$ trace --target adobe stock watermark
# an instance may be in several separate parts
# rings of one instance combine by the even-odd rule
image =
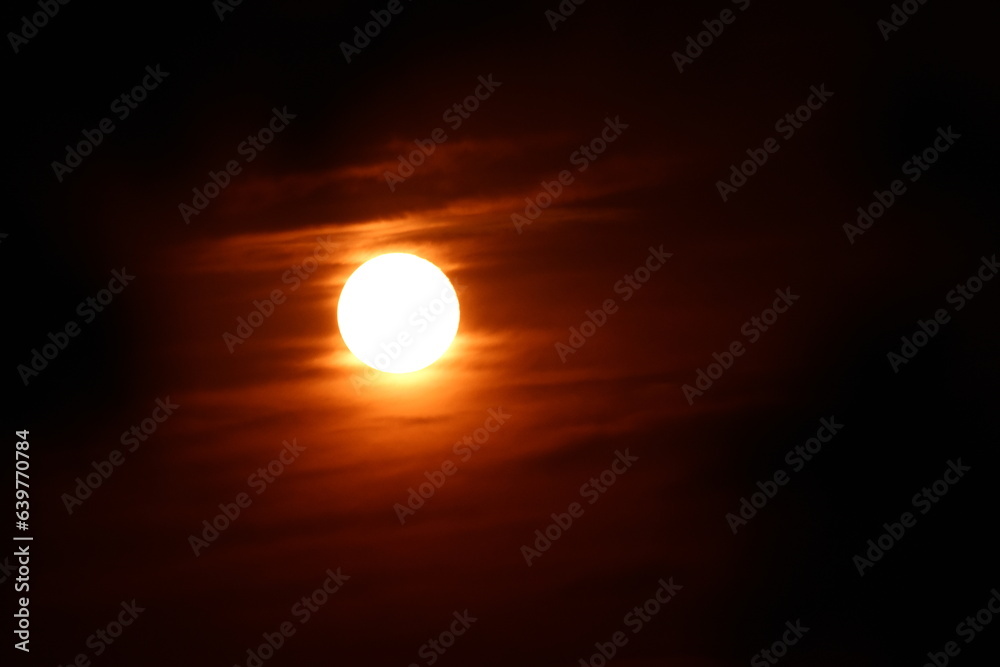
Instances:
[[[30,605],[31,601],[28,596],[17,597],[15,607],[17,611],[13,614],[14,622],[14,628],[13,633],[19,641],[14,643],[14,648],[30,654],[30,636],[32,629],[31,624]],[[17,574],[14,590],[22,593],[29,592],[31,581],[30,544],[21,544],[13,553],[18,565],[15,572],[11,570],[10,575]]]
[[[224,22],[227,14],[233,12],[236,8],[242,4],[243,0],[213,0],[212,6],[215,11],[220,22]]]
[[[297,116],[288,112],[286,105],[281,110],[272,107],[272,116],[267,123],[255,133],[248,136],[236,146],[237,158],[229,159],[218,172],[211,169],[208,173],[208,179],[202,187],[193,187],[191,203],[181,202],[178,206],[179,212],[186,225],[190,223],[192,217],[197,216],[209,206],[244,168],[238,157],[248,164],[254,160]]]
[[[883,37],[884,41],[888,41],[890,37],[908,22],[909,18],[913,16],[918,12],[922,5],[926,4],[927,0],[904,0],[901,4],[891,4],[892,10],[887,19],[879,19],[876,24]]]
[[[802,624],[801,619],[797,619],[794,624],[790,621],[786,621],[785,630],[780,639],[773,642],[769,648],[761,650],[750,659],[751,667],[767,667],[775,664],[788,653],[789,647],[797,644],[810,629]]]
[[[697,369],[694,385],[686,384],[682,386],[682,391],[689,405],[693,405],[695,397],[703,396],[724,373],[734,365],[735,359],[746,353],[746,347],[740,339],[731,342],[725,352],[711,354],[714,360],[704,369]],[[791,287],[775,290],[777,297],[770,308],[766,308],[759,317],[755,316],[743,324],[740,331],[748,340],[750,344],[754,343],[776,323],[780,314],[786,313],[801,296],[791,293]]]
[[[11,563],[10,556],[4,558],[2,562],[0,562],[0,584],[4,583],[17,572],[17,567]]]
[[[233,333],[227,331],[222,334],[222,339],[231,355],[235,352],[237,346],[246,342],[266,320],[273,315],[277,307],[286,302],[288,294],[281,288],[275,288],[262,300],[253,300],[253,309],[246,317],[240,316],[236,318],[236,326]],[[321,263],[329,259],[337,245],[330,241],[330,234],[324,238],[319,236],[311,254],[298,264],[294,264],[281,275],[281,283],[288,286],[288,293],[294,292],[315,273]]]
[[[195,556],[200,556],[201,552],[206,549],[220,537],[221,533],[228,529],[241,515],[243,510],[251,506],[254,498],[246,492],[239,492],[233,502],[218,504],[220,512],[210,519],[203,520],[200,535],[193,534],[189,535],[188,541]],[[298,445],[294,437],[291,443],[283,441],[283,447],[276,458],[263,467],[259,468],[247,478],[247,485],[259,496],[284,473],[288,466],[295,462],[306,448]]]
[[[589,339],[596,334],[599,328],[606,324],[610,315],[617,313],[619,307],[614,298],[606,298],[597,310],[585,310],[585,319],[577,326],[570,327],[567,343],[558,340],[554,345],[556,353],[564,365],[569,355],[574,354],[584,346]],[[672,258],[672,253],[664,252],[662,243],[659,248],[649,247],[649,254],[644,262],[616,282],[613,287],[614,293],[622,295],[622,301],[626,302],[649,281],[653,274],[663,267],[667,259]]]
[[[782,146],[776,138],[770,137],[762,142],[762,147],[747,149],[746,153],[749,159],[743,161],[738,165],[732,163],[729,177],[726,181],[720,180],[715,183],[723,203],[725,202],[742,187],[768,162],[770,156],[778,152]],[[776,121],[774,128],[787,142],[813,117],[814,112],[822,109],[834,93],[825,89],[825,84],[810,87],[811,93],[803,104]]]
[[[407,489],[408,493],[405,505],[400,503],[393,504],[393,508],[401,525],[405,524],[406,520],[414,515],[446,483],[447,479],[455,474],[459,468],[458,463],[451,459],[447,459],[435,470],[423,472],[426,480],[416,486]],[[454,443],[452,450],[461,464],[468,462],[472,457],[511,416],[499,407],[487,410],[488,416],[481,427],[477,428]]]
[[[991,624],[995,616],[1000,614],[1000,592],[996,587],[990,590],[991,596],[984,605],[974,615],[970,615],[956,625],[954,632],[965,641],[966,646],[970,643]],[[958,656],[961,652],[961,647],[956,641],[948,641],[940,652],[927,652],[928,661],[922,667],[945,667],[950,663],[951,659]]]
[[[383,30],[389,26],[394,16],[399,15],[406,8],[400,0],[390,0],[384,9],[370,10],[370,14],[373,20],[367,22],[362,26],[355,26],[351,44],[343,41],[338,45],[347,63],[351,63],[353,57],[359,55],[363,49],[370,45],[372,40],[379,36]]]
[[[16,369],[25,386],[47,368],[50,362],[54,361],[61,351],[67,348],[71,340],[82,332],[81,325],[74,319],[70,319],[57,333],[48,332],[47,337],[49,341],[38,348],[32,348],[29,364],[19,364]],[[107,288],[99,290],[93,297],[89,297],[78,304],[75,311],[83,320],[83,324],[90,324],[125,288],[135,278],[123,266],[121,270],[113,270]]]
[[[745,525],[776,496],[779,489],[789,483],[791,476],[784,468],[779,468],[765,482],[757,481],[756,485],[759,490],[751,494],[749,499],[745,496],[741,497],[737,513],[726,513],[725,519],[733,534],[737,534],[739,528]],[[792,469],[793,473],[800,472],[808,462],[821,452],[824,445],[831,442],[844,425],[837,422],[835,416],[820,419],[820,424],[815,436],[810,438],[802,445],[798,445],[786,453],[784,460]]]
[[[395,191],[397,185],[404,182],[415,173],[415,169],[423,164],[435,151],[439,145],[447,141],[449,137],[443,128],[439,127],[433,130],[425,140],[415,139],[416,148],[406,155],[398,155],[399,163],[395,172],[386,170],[383,175],[391,192]],[[472,114],[501,86],[503,82],[495,81],[492,73],[483,78],[481,74],[478,78],[478,84],[471,94],[447,108],[442,115],[442,119],[453,131],[457,131]]]
[[[952,316],[946,308],[939,308],[934,312],[933,317],[927,320],[918,319],[915,331],[909,336],[900,337],[901,345],[898,351],[890,351],[887,355],[888,362],[894,373],[898,374],[902,366],[909,364],[926,345],[939,333],[942,326],[950,322]],[[991,258],[981,257],[981,263],[977,271],[963,282],[958,284],[945,295],[946,303],[954,306],[954,312],[961,311],[1000,271],[995,253]]]
[[[861,236],[874,225],[875,221],[881,218],[907,190],[907,185],[899,178],[890,183],[888,190],[884,191],[874,190],[874,200],[864,207],[859,206],[857,210],[858,214],[855,224],[844,223],[842,227],[850,244],[854,245],[856,236]],[[904,176],[908,176],[911,183],[918,181],[938,160],[940,156],[949,150],[961,136],[948,126],[947,130],[940,127],[936,130],[938,134],[930,145],[919,154],[912,155],[910,159],[901,165],[901,170]]]
[[[465,634],[478,619],[471,616],[468,609],[460,613],[456,611],[452,613],[453,619],[447,629],[443,631],[435,638],[430,639],[418,649],[418,655],[426,660],[426,665],[434,665],[455,643],[457,639]],[[410,663],[409,667],[422,667],[417,663]]]
[[[576,8],[584,4],[587,0],[561,0],[554,10],[549,9],[544,12],[544,17],[547,21],[552,31],[556,31],[560,23],[565,22],[569,17],[575,13]]]
[[[38,35],[39,30],[48,25],[49,20],[54,18],[60,12],[60,7],[69,4],[70,0],[38,0],[37,5],[40,10],[30,15],[22,16],[19,32],[8,32],[8,40],[15,54],[34,37]]]
[[[536,529],[534,542],[530,545],[522,545],[520,551],[528,567],[532,566],[532,560],[536,559],[549,550],[554,542],[573,526],[574,520],[582,517],[586,508],[579,502],[573,502],[568,505],[566,512],[550,514],[553,522],[542,529]],[[615,450],[615,455],[609,467],[583,484],[579,490],[580,495],[591,505],[597,502],[622,475],[629,471],[638,458],[629,454],[627,447],[624,451]]]
[[[82,164],[84,158],[90,155],[116,127],[112,118],[108,116],[101,119],[94,129],[82,129],[82,137],[74,146],[66,145],[63,162],[53,161],[51,166],[58,182],[63,182],[65,176],[71,173]],[[159,64],[154,67],[149,66],[145,68],[146,73],[139,83],[110,102],[110,110],[120,122],[126,120],[142,101],[166,79],[170,73],[162,71]]]
[[[522,234],[522,228],[531,224],[563,193],[564,189],[575,181],[575,177],[570,170],[561,170],[554,181],[541,181],[541,191],[534,197],[525,197],[526,206],[522,214],[517,213],[511,214],[511,221],[518,234]],[[610,144],[617,140],[629,125],[620,121],[620,116],[615,116],[613,121],[610,116],[605,118],[605,123],[599,134],[585,144],[581,144],[568,158],[571,165],[576,166],[577,173],[582,173],[607,150]]]
[[[693,36],[687,36],[686,45],[683,53],[679,51],[673,52],[672,58],[680,73],[684,73],[684,66],[693,64],[695,60],[703,54],[705,49],[709,48],[723,33],[727,25],[732,25],[738,15],[732,9],[726,8],[720,12],[718,19],[707,19],[702,21],[702,26],[706,29]],[[731,0],[732,3],[738,5],[740,11],[742,12],[749,8],[752,0]]]
[[[121,611],[117,613],[116,617],[103,626],[94,631],[85,641],[86,647],[92,650],[93,657],[98,657],[104,654],[123,634],[126,628],[131,627],[146,608],[137,606],[137,602],[134,598],[131,602],[120,602]],[[73,660],[67,663],[67,667],[88,667],[91,663],[91,653],[81,652],[76,655]]]
[[[919,517],[908,511],[900,515],[898,522],[883,523],[884,532],[866,543],[867,549],[861,554],[853,556],[852,561],[861,577],[865,576],[865,570],[872,567],[898,543],[908,530],[914,528]],[[910,499],[913,508],[919,510],[921,515],[926,515],[948,492],[956,484],[971,470],[971,466],[963,465],[960,457],[954,461],[949,460],[941,478],[924,488]]]
[[[326,577],[318,587],[292,605],[290,614],[300,626],[304,625],[329,602],[331,597],[339,592],[350,576],[342,573],[340,566],[334,571],[328,568],[325,573]],[[246,648],[246,658],[241,665],[245,667],[260,667],[274,656],[296,632],[297,628],[291,619],[283,622],[272,632],[265,631],[261,635],[263,640],[259,645]],[[233,667],[241,667],[238,663]]]
[[[115,470],[125,462],[125,455],[121,450],[115,449],[110,452],[106,458],[100,461],[92,461],[91,466],[95,470],[84,477],[77,477],[75,486],[72,493],[63,493],[61,497],[69,516],[86,500],[111,477]],[[120,440],[127,453],[133,453],[158,430],[159,426],[168,420],[181,405],[174,403],[168,395],[165,399],[158,398],[154,401],[155,406],[149,416],[121,433]]]
[[[678,592],[683,589],[682,585],[674,584],[672,576],[667,580],[660,578],[657,582],[659,586],[651,597],[625,614],[621,623],[632,632],[632,637],[640,632],[674,599]],[[616,656],[619,650],[627,645],[630,637],[624,630],[618,630],[605,642],[599,641],[594,644],[596,651],[587,658],[580,658],[578,662],[579,667],[603,667]]]

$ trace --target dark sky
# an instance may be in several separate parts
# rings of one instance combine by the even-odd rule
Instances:
[[[694,667],[774,663],[809,665],[921,665],[954,640],[961,666],[994,664],[1000,645],[996,623],[971,633],[961,622],[985,607],[996,586],[998,303],[996,206],[999,146],[994,6],[930,1],[888,33],[892,3],[710,2],[585,2],[551,28],[551,2],[447,3],[331,3],[245,1],[219,18],[217,4],[64,4],[26,43],[6,41],[8,204],[0,250],[6,273],[7,429],[14,469],[14,430],[30,430],[30,531],[30,574],[31,654],[9,648],[15,664],[70,665],[81,653],[95,665],[246,665],[266,633],[295,629],[265,665],[581,665],[621,632],[610,665]],[[365,260],[389,252],[411,252],[439,265],[458,289],[462,315],[458,336],[441,361],[411,375],[367,374],[338,334],[335,308],[345,280]],[[224,336],[276,289],[284,299],[244,343],[227,346]],[[437,131],[444,138],[406,180],[390,187],[384,175]],[[444,467],[454,472],[401,524],[397,505]],[[248,504],[210,544],[193,547],[192,536],[241,497]],[[348,63],[341,47],[374,12],[391,19]],[[533,559],[525,549],[575,502],[579,516]],[[112,644],[91,639],[133,601],[143,610]],[[526,226],[519,216],[565,170],[573,180]],[[872,541],[903,520],[912,524],[876,562],[860,563]],[[573,332],[611,298],[607,320],[569,355]],[[39,6],[19,0],[4,9],[5,32],[19,31]],[[95,467],[113,471],[82,503],[66,500]],[[297,605],[331,576],[342,586],[313,611]],[[89,136],[101,139],[69,172],[53,166]],[[13,549],[3,554],[0,586],[14,614]],[[670,589],[670,602],[644,620],[632,610]],[[466,118],[448,111],[478,89],[482,97]],[[429,644],[451,628],[464,631],[442,654]],[[474,449],[457,443],[481,436],[499,413],[504,422]],[[53,338],[65,344],[41,369],[37,355]],[[214,175],[226,185],[207,202],[196,199]],[[270,124],[281,129],[266,146],[247,142]],[[321,247],[327,250],[312,272],[294,273]],[[737,521],[743,498],[764,506]],[[859,206],[879,216],[855,230]],[[119,99],[145,80],[140,102]]]

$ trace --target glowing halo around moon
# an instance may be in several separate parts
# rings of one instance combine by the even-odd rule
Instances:
[[[357,268],[345,282],[337,308],[337,319],[341,335],[349,350],[366,365],[387,373],[409,373],[425,368],[441,357],[451,344],[457,332],[460,314],[457,293],[446,275],[431,262],[411,254],[391,253],[370,259]]]

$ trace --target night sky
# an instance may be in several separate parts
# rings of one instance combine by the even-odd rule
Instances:
[[[986,3],[620,2],[200,2],[187,5],[17,0],[4,8],[8,203],[0,243],[6,286],[8,492],[15,516],[0,565],[11,665],[262,665],[719,667],[726,665],[994,665],[1000,652],[1000,570],[996,551],[1000,268],[996,202],[1000,146],[995,7]],[[394,251],[422,256],[447,273],[462,304],[458,335],[441,360],[403,376],[369,370],[343,344],[335,314],[343,283],[365,260]],[[27,429],[29,490],[16,498],[17,444]],[[30,653],[14,647],[22,597],[30,615]],[[17,550],[29,545],[28,575],[19,583]]]

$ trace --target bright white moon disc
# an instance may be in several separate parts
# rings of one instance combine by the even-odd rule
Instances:
[[[457,333],[459,318],[459,306],[456,292],[446,275],[432,263],[412,254],[392,253],[376,257],[362,264],[346,281],[339,300],[337,318],[343,340],[352,353],[369,366],[388,373],[407,373],[422,369],[434,362],[446,351]]]

